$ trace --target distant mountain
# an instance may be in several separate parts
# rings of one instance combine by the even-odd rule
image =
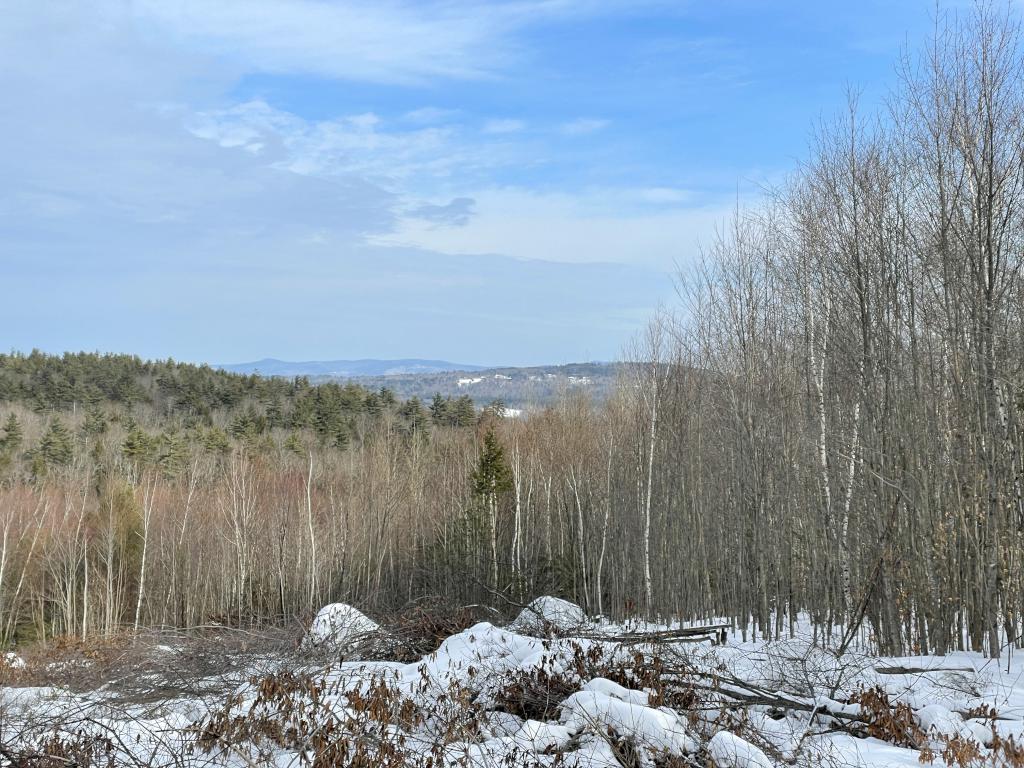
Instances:
[[[360,385],[372,389],[388,386],[401,400],[415,396],[427,402],[436,393],[450,397],[469,396],[477,406],[483,407],[497,400],[516,411],[531,411],[552,404],[567,393],[582,393],[599,402],[610,395],[623,369],[621,363],[591,362],[547,366],[487,368],[449,370],[372,376],[368,375],[330,378],[350,378]]]
[[[371,359],[293,362],[269,358],[257,361],[232,364],[224,364],[213,366],[223,370],[236,373],[249,374],[257,373],[266,376],[290,377],[299,376],[343,378],[442,373],[450,371],[474,371],[483,370],[482,366],[461,364],[438,360],[410,359],[388,360]]]

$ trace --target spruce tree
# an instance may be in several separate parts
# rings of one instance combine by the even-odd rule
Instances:
[[[188,443],[184,436],[176,432],[163,432],[159,439],[159,456],[157,461],[164,475],[168,477],[175,477],[181,473],[189,461],[189,448]]]
[[[276,396],[268,405],[266,409],[266,420],[268,425],[273,428],[284,426],[284,417],[280,399]]]
[[[70,463],[73,457],[74,447],[73,439],[69,430],[59,418],[54,418],[51,422],[39,445],[38,454],[47,465],[54,466],[66,465]]]
[[[82,434],[88,437],[92,437],[97,436],[105,432],[107,428],[107,423],[106,418],[102,411],[96,406],[91,406],[87,410],[81,429]]]
[[[0,442],[0,448],[3,452],[12,453],[21,445],[23,438],[23,431],[20,423],[15,414],[11,412],[4,424],[4,435]]]
[[[380,398],[376,393],[370,392],[372,393],[368,393],[364,401],[364,407],[367,413],[372,417],[376,417],[382,412],[383,408]]]
[[[227,434],[221,429],[217,427],[212,427],[203,433],[200,441],[204,449],[209,452],[215,454],[226,454],[230,453],[232,448],[230,440]]]
[[[444,399],[439,391],[434,396],[430,408],[430,412],[433,422],[438,425],[443,425],[448,423],[449,415],[449,408],[450,400]]]
[[[307,449],[300,436],[297,432],[293,432],[284,440],[283,449],[297,456],[302,457],[307,455]]]
[[[394,392],[389,387],[381,387],[378,394],[382,405],[386,408],[392,408],[397,402]]]
[[[472,477],[474,494],[482,500],[489,501],[510,490],[513,483],[512,473],[505,456],[504,450],[492,427],[485,432],[483,444]]]
[[[504,451],[492,427],[486,432],[476,467],[472,473],[473,492],[487,513],[491,556],[490,578],[492,586],[498,587],[497,528],[498,499],[513,488],[513,478],[511,470],[505,458]]]
[[[399,411],[399,415],[405,419],[409,431],[414,433],[425,434],[427,426],[427,415],[419,398],[415,396],[405,402]]]
[[[481,415],[482,418],[504,418],[507,413],[507,408],[503,400],[496,399],[485,407]]]
[[[350,442],[350,428],[347,424],[343,423],[336,430],[332,444],[336,448],[340,450],[345,450],[348,446]]]
[[[147,434],[140,428],[136,426],[128,434],[122,446],[122,453],[127,460],[137,465],[144,465],[149,463],[154,459],[156,452],[156,441]]]
[[[476,422],[476,410],[472,400],[468,395],[463,395],[455,401],[452,415],[452,419],[455,426],[464,427],[473,426]]]

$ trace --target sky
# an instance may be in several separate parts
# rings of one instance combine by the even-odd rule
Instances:
[[[673,307],[675,274],[692,263],[724,217],[784,180],[804,156],[814,125],[839,111],[852,87],[870,109],[897,83],[895,63],[905,45],[925,40],[936,12],[932,0],[791,1],[527,0],[6,0],[0,29],[0,350],[98,350],[221,364],[270,357],[292,360],[421,357],[488,365],[524,365],[615,359],[658,307]]]

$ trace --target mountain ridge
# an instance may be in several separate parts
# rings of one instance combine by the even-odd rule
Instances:
[[[459,363],[441,360],[413,358],[387,359],[366,358],[318,361],[287,361],[274,358],[265,358],[256,361],[222,364],[216,364],[212,367],[235,373],[283,377],[304,376],[343,378],[374,376],[403,375],[457,371],[470,372],[484,370],[484,366]]]

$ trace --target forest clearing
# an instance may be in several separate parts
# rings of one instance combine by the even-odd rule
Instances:
[[[30,350],[0,353],[0,768],[531,766],[625,768],[932,765],[1024,768],[1024,44],[1018,7],[984,0],[935,14],[920,46],[900,44],[893,86],[882,96],[849,91],[838,116],[819,119],[804,158],[750,196],[736,192],[686,263],[602,260],[606,242],[654,249],[683,213],[688,226],[710,213],[654,172],[625,190],[589,175],[600,163],[665,132],[592,148],[645,110],[617,116],[467,117],[462,109],[398,103],[430,78],[453,78],[481,99],[512,85],[495,73],[521,60],[512,48],[477,69],[445,58],[466,37],[477,54],[541,22],[574,30],[540,46],[572,59],[574,33],[631,40],[635,56],[722,57],[719,67],[692,77],[709,100],[731,92],[756,96],[721,36],[671,45],[654,34],[685,12],[555,2],[387,4],[385,11],[337,0],[266,0],[254,21],[235,4],[178,12],[139,2],[66,24],[24,13],[33,34],[95,34],[93,58],[126,56],[150,74],[117,61],[88,93],[134,94],[117,130],[153,130],[160,164],[129,159],[138,146],[122,134],[114,160],[78,182],[131,174],[123,195],[17,178],[0,205],[1,278],[18,281],[48,252],[47,280],[64,280],[60,301],[92,303],[37,319],[16,286],[0,298],[0,328],[20,340],[27,329],[110,349],[187,336],[196,350],[249,349],[258,342],[377,344],[394,358],[303,362],[321,375],[258,375],[252,366],[293,364],[264,357],[236,372],[158,355]],[[145,238],[98,272],[121,287],[98,289],[77,248],[143,232]],[[303,100],[312,92],[352,95],[357,80],[387,108],[326,117]],[[467,346],[493,356],[521,337],[527,366],[454,366]],[[761,134],[751,124],[715,118],[716,130],[744,128],[726,149],[736,154]],[[555,156],[576,164],[576,198],[556,190]],[[223,20],[231,42],[232,65],[205,50]],[[551,60],[518,95],[561,87]],[[396,46],[355,45],[403,22],[410,24]],[[892,42],[845,40],[843,55],[874,56]],[[655,281],[674,287],[672,304],[634,297]],[[287,57],[288,42],[323,25],[334,31]],[[626,341],[616,362],[569,363],[611,346]],[[160,228],[182,226],[192,234],[164,254]],[[274,18],[293,32],[254,45]],[[223,93],[198,75],[225,66]],[[371,379],[334,376],[345,364],[376,373]],[[35,164],[58,177],[76,164],[48,160]],[[23,37],[0,28],[0,57]],[[164,183],[185,166],[187,195]],[[400,48],[416,66],[381,65]],[[509,254],[489,254],[495,231],[509,243]],[[537,356],[558,346],[561,363],[539,366]],[[149,84],[180,77],[154,102]],[[516,400],[477,402],[472,393],[505,393]],[[530,193],[507,179],[537,173]],[[787,82],[816,76],[802,60]],[[425,358],[398,353],[415,339]],[[46,246],[73,219],[69,240]],[[179,89],[205,108],[176,102]],[[641,174],[639,159],[616,173]]]

